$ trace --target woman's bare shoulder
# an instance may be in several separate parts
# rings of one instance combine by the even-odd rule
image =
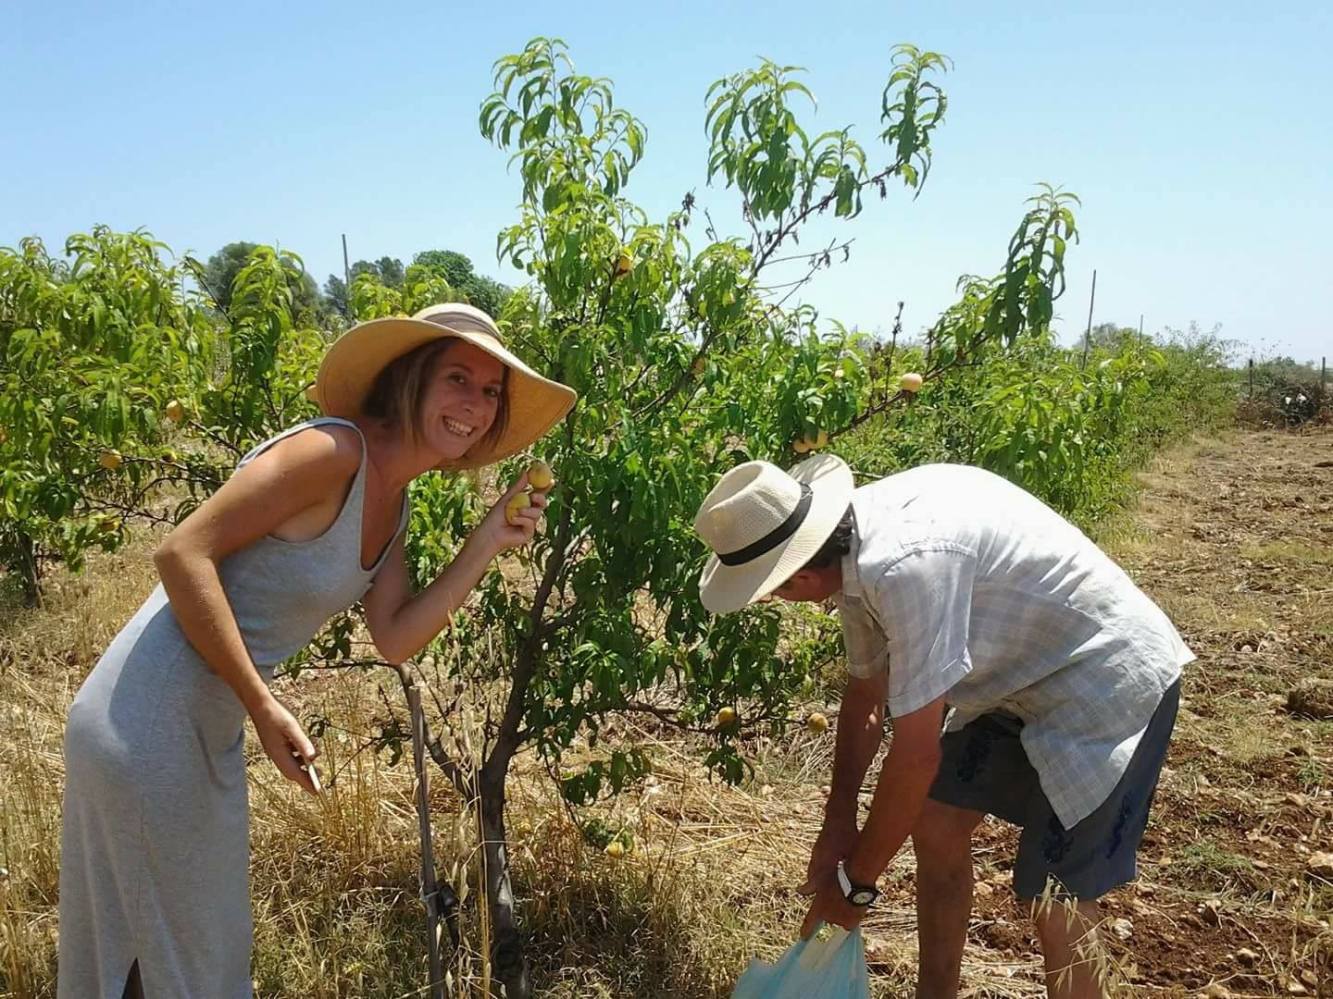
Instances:
[[[336,479],[353,476],[359,467],[363,456],[363,445],[361,435],[355,428],[342,424],[318,424],[301,430],[282,439],[257,456],[248,464],[263,467],[264,471],[278,474],[296,472],[322,479]]]

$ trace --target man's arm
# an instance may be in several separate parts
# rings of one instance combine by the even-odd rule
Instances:
[[[846,860],[845,869],[850,883],[862,886],[872,886],[901,847],[919,817],[938,769],[941,752],[939,742],[945,703],[942,697],[919,710],[895,719],[893,741],[883,764],[869,815]],[[852,929],[859,925],[868,910],[847,902],[837,881],[834,877],[824,879],[816,886],[817,894],[802,924],[801,937],[808,938],[820,924],[826,922]]]
[[[849,677],[839,710],[831,791],[826,806],[823,826],[812,849],[805,884],[798,890],[813,894],[825,882],[835,877],[837,863],[846,858],[857,836],[858,795],[864,776],[882,740],[887,677],[882,673],[868,678]]]
[[[846,866],[848,878],[855,884],[873,885],[899,850],[916,823],[937,773],[941,757],[940,737],[946,704],[942,697],[924,707],[894,720],[892,743],[882,767],[869,815]]]
[[[849,677],[839,711],[831,789],[825,812],[825,825],[856,828],[859,792],[866,773],[882,740],[884,713],[887,691],[887,673],[881,673],[868,678]]]

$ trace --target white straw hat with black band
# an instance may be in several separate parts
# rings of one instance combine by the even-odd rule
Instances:
[[[747,462],[726,473],[704,500],[696,516],[693,527],[714,553],[700,575],[700,595],[705,608],[715,614],[737,611],[772,592],[808,562],[832,534],[849,505],[854,487],[852,472],[840,458],[823,453],[801,463],[789,473],[766,461]]]

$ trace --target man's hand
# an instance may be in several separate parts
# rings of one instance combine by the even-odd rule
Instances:
[[[858,927],[867,913],[868,907],[854,906],[845,899],[835,873],[820,882],[815,897],[802,924],[800,935],[802,939],[808,939],[822,922],[840,926],[850,931]]]
[[[826,881],[832,881],[836,885],[836,865],[850,856],[857,840],[858,832],[855,826],[837,823],[827,819],[812,849],[807,871],[807,880],[796,890],[803,895],[815,895]]]

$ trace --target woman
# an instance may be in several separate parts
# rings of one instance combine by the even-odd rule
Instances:
[[[330,349],[317,375],[316,396],[325,416],[294,427],[252,450],[227,483],[168,535],[154,557],[162,583],[114,640],[72,703],[66,734],[66,783],[61,880],[58,994],[62,999],[166,998],[251,996],[247,797],[242,746],[247,713],[268,756],[284,775],[311,792],[315,748],[296,719],[267,689],[275,666],[305,645],[330,617],[361,600],[371,637],[382,655],[395,664],[413,655],[444,629],[497,554],[531,539],[546,500],[539,491],[511,525],[504,504],[526,485],[526,475],[514,483],[467,540],[453,563],[421,593],[412,593],[404,555],[408,484],[424,471],[478,467],[521,451],[562,418],[576,400],[573,390],[537,375],[504,348],[491,317],[467,305],[433,305],[412,317],[370,321],[353,328]]]

